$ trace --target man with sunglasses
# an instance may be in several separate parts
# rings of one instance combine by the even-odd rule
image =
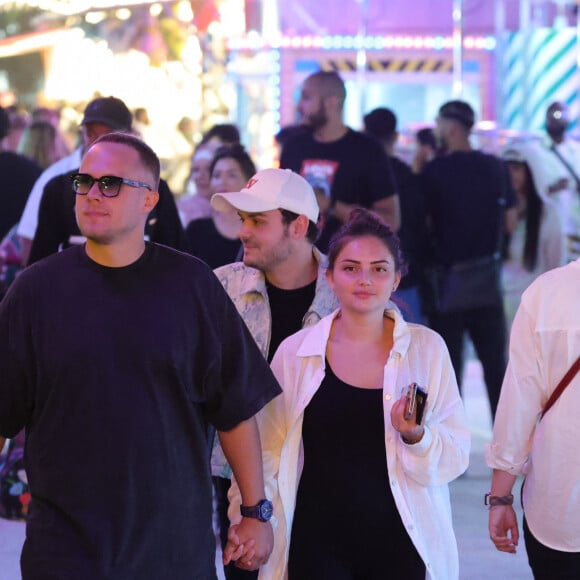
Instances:
[[[0,307],[0,437],[10,437],[27,426],[26,458],[32,499],[21,563],[23,579],[144,580],[215,579],[215,540],[211,526],[212,502],[207,424],[215,425],[247,506],[265,503],[259,438],[254,414],[281,391],[236,309],[212,271],[198,259],[144,240],[145,221],[158,200],[159,160],[148,146],[132,135],[112,134],[101,137],[87,152],[72,182],[76,194],[75,213],[86,244],[74,246],[27,268],[15,282]],[[240,525],[252,542],[255,561],[265,563],[272,547],[272,529],[267,519],[247,516]]]
[[[132,115],[123,101],[114,97],[99,97],[90,102],[86,107],[81,127],[83,146],[57,165],[50,167],[39,179],[30,196],[18,230],[20,235],[33,241],[26,264],[31,264],[49,255],[76,243],[84,242],[75,219],[74,210],[75,196],[72,190],[70,176],[77,171],[82,152],[87,150],[100,136],[116,132],[131,133]],[[159,201],[147,221],[145,232],[147,239],[181,250],[187,250],[187,241],[179,217],[173,196],[166,183],[161,179],[159,190]]]

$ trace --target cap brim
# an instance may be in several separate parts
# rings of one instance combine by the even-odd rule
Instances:
[[[228,193],[217,193],[213,195],[210,202],[213,208],[219,211],[237,210],[252,213],[257,213],[279,209],[266,201],[248,193],[240,192],[230,192]]]

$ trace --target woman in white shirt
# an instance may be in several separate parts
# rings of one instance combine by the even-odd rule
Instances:
[[[330,245],[328,279],[341,304],[339,310],[283,341],[274,358],[271,366],[284,391],[264,409],[259,419],[264,458],[266,492],[274,507],[275,544],[271,559],[260,570],[260,578],[302,580],[329,578],[334,580],[399,578],[452,580],[458,577],[458,553],[452,525],[448,484],[467,468],[470,443],[468,426],[448,352],[441,337],[426,327],[406,323],[389,299],[400,281],[404,268],[398,238],[374,213],[359,208]],[[405,391],[415,381],[428,393],[423,420],[417,425],[415,414],[405,419]],[[229,539],[235,539],[235,523],[239,521],[239,499],[234,488],[229,514],[233,524]],[[241,558],[240,566],[251,568],[248,558]]]

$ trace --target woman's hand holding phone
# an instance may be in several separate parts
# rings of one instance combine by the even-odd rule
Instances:
[[[411,383],[405,390],[399,400],[395,402],[391,410],[391,421],[393,426],[401,435],[405,443],[410,444],[418,443],[423,438],[424,429],[421,425],[427,397],[427,392],[416,383]]]

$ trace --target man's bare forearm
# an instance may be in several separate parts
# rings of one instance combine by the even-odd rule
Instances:
[[[229,431],[218,431],[221,445],[225,455],[232,469],[240,489],[243,505],[255,505],[265,497],[261,448],[258,428],[254,417],[241,423]]]

